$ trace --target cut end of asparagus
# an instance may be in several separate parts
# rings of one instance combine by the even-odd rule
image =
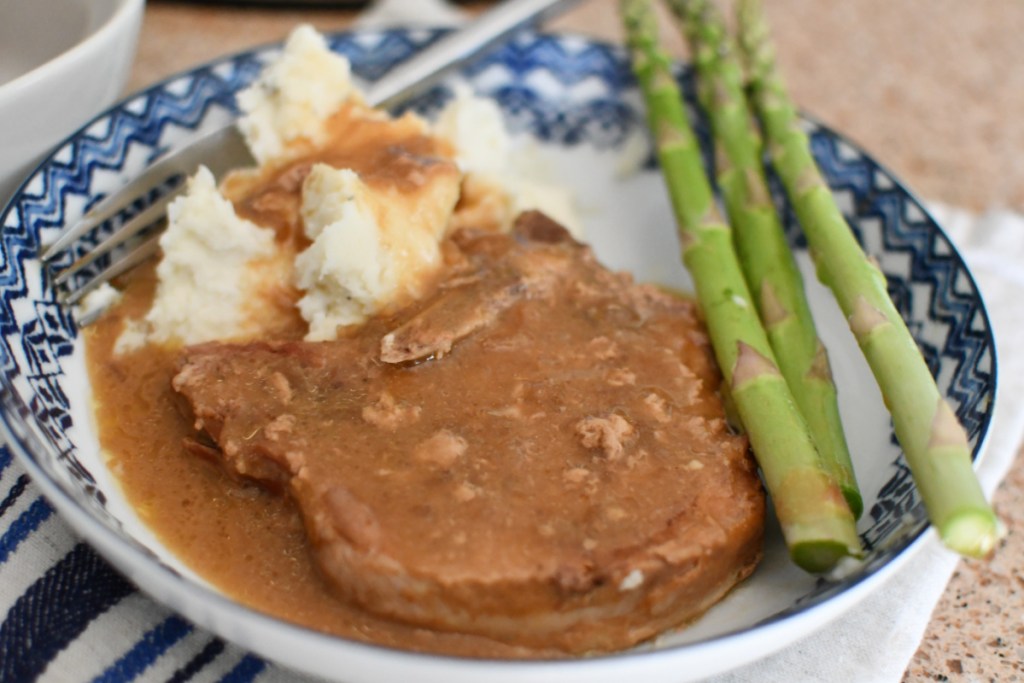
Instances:
[[[1002,526],[994,514],[987,510],[973,510],[960,513],[948,520],[940,531],[941,538],[945,545],[952,550],[964,556],[978,558],[988,557],[995,549],[1003,533]]]
[[[860,552],[855,552],[847,545],[837,541],[826,540],[799,543],[793,546],[790,554],[793,562],[806,571],[813,573],[823,573],[832,570],[844,559],[859,556]]]

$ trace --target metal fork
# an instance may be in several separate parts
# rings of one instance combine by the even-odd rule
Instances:
[[[218,179],[232,169],[254,165],[254,160],[236,126],[230,124],[157,161],[115,193],[105,198],[59,235],[55,241],[42,250],[39,258],[52,269],[54,259],[83,237],[163,186],[172,185],[172,189],[150,203],[140,212],[125,222],[93,248],[62,270],[54,273],[54,286],[61,291],[58,298],[66,305],[74,305],[94,289],[138,265],[157,253],[159,232],[152,234],[129,250],[114,257],[105,269],[71,289],[72,277],[95,260],[127,242],[163,219],[167,206],[180,191],[185,178],[204,163]],[[578,0],[506,0],[460,29],[446,36],[391,71],[365,91],[365,99],[373,107],[389,107],[431,86],[451,69],[503,40],[516,30],[562,11]],[[79,320],[79,325],[87,325],[95,316]]]

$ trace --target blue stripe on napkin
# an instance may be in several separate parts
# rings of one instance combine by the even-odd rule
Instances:
[[[167,683],[184,683],[189,680],[204,667],[215,659],[225,648],[224,642],[217,638],[213,638],[203,649],[186,664],[180,668],[169,678]]]
[[[7,495],[0,504],[0,517],[2,517],[6,512],[18,499],[24,492],[29,482],[29,477],[25,474],[21,474],[9,490]]]
[[[0,475],[2,475],[5,469],[11,464],[12,460],[12,456],[8,448],[4,444],[0,449]]]
[[[25,538],[38,528],[41,524],[53,514],[53,510],[40,495],[11,525],[10,525],[0,538],[0,563],[5,562],[9,556]]]
[[[79,543],[70,552],[33,584],[14,604],[0,628],[0,681],[30,681],[37,677],[55,656],[84,630],[91,621],[136,589],[123,578],[84,543]],[[14,530],[12,525],[5,538]]]
[[[221,678],[219,683],[251,683],[267,666],[264,661],[252,655],[245,655],[235,666],[235,667]]]
[[[131,649],[94,679],[93,683],[118,683],[136,678],[159,658],[162,654],[192,631],[193,627],[177,615],[169,617],[146,633]]]
[[[0,614],[0,683],[26,683],[35,679],[50,680],[51,672],[61,681],[70,671],[50,672],[46,669],[58,655],[82,635],[96,618],[111,609],[115,625],[122,600],[136,589],[85,543],[77,543],[63,556],[51,555],[49,570],[39,567],[40,574],[15,601],[6,615]],[[269,668],[267,663],[212,636],[190,660],[185,653],[170,653],[174,646],[196,631],[195,627],[178,615],[170,615],[146,632],[133,638],[121,650],[115,650],[94,683],[117,683],[146,679],[146,672],[164,656],[178,668],[169,680],[183,683],[206,671],[212,662],[229,655],[240,659],[219,679],[224,683],[250,683]],[[8,449],[0,444],[0,475],[5,475],[4,487],[0,489],[0,564],[16,561],[21,544],[52,536],[54,530],[43,524],[55,516],[54,510],[39,493],[23,470],[15,464]],[[89,637],[103,639],[105,634],[98,633]]]

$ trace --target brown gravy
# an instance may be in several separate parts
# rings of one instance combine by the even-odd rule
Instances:
[[[273,227],[281,239],[295,239],[304,247],[305,241],[300,224],[301,185],[315,163],[354,170],[367,185],[380,189],[389,189],[410,198],[415,197],[429,175],[455,171],[451,161],[454,153],[445,142],[424,133],[419,122],[413,118],[383,119],[359,115],[365,110],[347,105],[328,121],[329,141],[324,149],[312,150],[288,161],[262,169],[259,173],[243,172],[230,175],[223,185],[224,194],[234,203],[238,216],[262,226]]]
[[[122,303],[85,331],[87,361],[101,443],[126,496],[139,515],[176,556],[220,590],[254,609],[327,633],[388,646],[461,655],[502,657],[559,656],[556,652],[529,651],[477,637],[438,633],[377,619],[334,598],[311,561],[301,519],[288,499],[233,480],[220,468],[187,452],[182,443],[193,432],[169,386],[179,351],[151,345],[130,353],[114,355],[114,345],[126,319],[142,318],[152,302],[156,284],[155,265],[150,262],[124,277]],[[368,184],[390,187],[413,198],[419,185],[411,172],[445,172],[444,160],[452,153],[442,141],[425,136],[413,120],[386,121],[360,118],[347,106],[330,121],[331,141],[327,150],[309,154],[260,174],[243,173],[230,176],[224,189],[240,216],[276,230],[283,249],[298,250],[307,244],[297,221],[301,183],[315,162],[356,169]],[[304,321],[292,314],[274,334],[277,339],[301,339],[306,331]]]
[[[182,443],[195,433],[170,386],[180,350],[150,346],[117,356],[113,348],[126,320],[144,316],[155,292],[155,269],[153,263],[139,268],[124,279],[122,303],[83,333],[101,443],[131,505],[174,555],[221,591],[252,608],[319,631],[396,648],[475,657],[515,658],[566,657],[560,650],[518,647],[476,636],[430,631],[374,617],[337,599],[315,567],[299,511],[284,497],[232,478],[222,468],[187,451]],[[276,230],[283,248],[297,251],[305,245],[298,218],[299,190],[309,168],[315,161],[356,168],[372,183],[385,184],[400,192],[415,193],[415,173],[435,173],[430,157],[450,166],[450,151],[411,127],[387,128],[371,121],[353,122],[341,116],[333,123],[336,134],[329,151],[310,155],[263,174],[240,174],[228,180],[224,193],[234,202],[239,215]],[[306,332],[303,322],[294,315],[274,336],[279,340],[300,340]],[[690,367],[711,367],[706,348],[688,343],[690,357],[681,358]],[[722,413],[715,399],[712,412]]]
[[[181,444],[194,431],[177,406],[170,385],[178,352],[151,346],[116,357],[112,351],[124,319],[141,316],[148,308],[155,282],[152,263],[131,274],[122,305],[84,332],[98,427],[111,470],[116,474],[128,499],[141,518],[174,554],[201,576],[239,602],[294,623],[339,636],[406,649],[482,657],[566,656],[555,652],[537,652],[471,636],[438,633],[377,619],[336,599],[313,565],[300,516],[287,499],[232,479],[222,469],[187,452]],[[297,339],[303,331],[294,330]]]

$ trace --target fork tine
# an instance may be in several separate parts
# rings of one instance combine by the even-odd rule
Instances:
[[[130,251],[113,260],[106,268],[79,288],[61,295],[61,302],[68,306],[76,304],[86,295],[102,284],[108,282],[119,275],[133,268],[158,253],[160,234],[154,234],[142,242]]]
[[[49,262],[56,255],[62,252],[81,237],[109,218],[116,214],[121,207],[118,194],[116,191],[106,197],[84,215],[82,219],[60,234],[55,241],[41,250],[39,257],[43,263]]]
[[[176,193],[171,193],[160,198],[136,216],[121,226],[88,252],[75,261],[57,275],[54,281],[55,286],[60,286],[64,284],[76,273],[99,257],[111,251],[162,218],[167,206],[175,197]]]
[[[126,206],[124,192],[131,187],[139,187],[141,194],[168,181],[174,173],[174,169],[168,164],[157,162],[132,181],[131,185],[123,187],[107,196],[85,214],[82,219],[60,234],[54,242],[43,248],[39,258],[43,263],[47,263],[93,229],[120,213]],[[175,188],[169,189],[167,194],[156,201],[163,206],[172,198],[183,183],[183,176]]]
[[[175,175],[185,177],[192,174],[200,163],[205,163],[216,178],[252,159],[241,134],[234,125],[229,125],[199,139],[176,153],[157,161],[126,185],[113,192],[88,211],[80,220],[61,233],[54,242],[42,249],[39,258],[46,264],[81,237],[116,215],[125,208],[128,202],[165,183]],[[169,197],[177,193],[176,188],[168,192]]]

